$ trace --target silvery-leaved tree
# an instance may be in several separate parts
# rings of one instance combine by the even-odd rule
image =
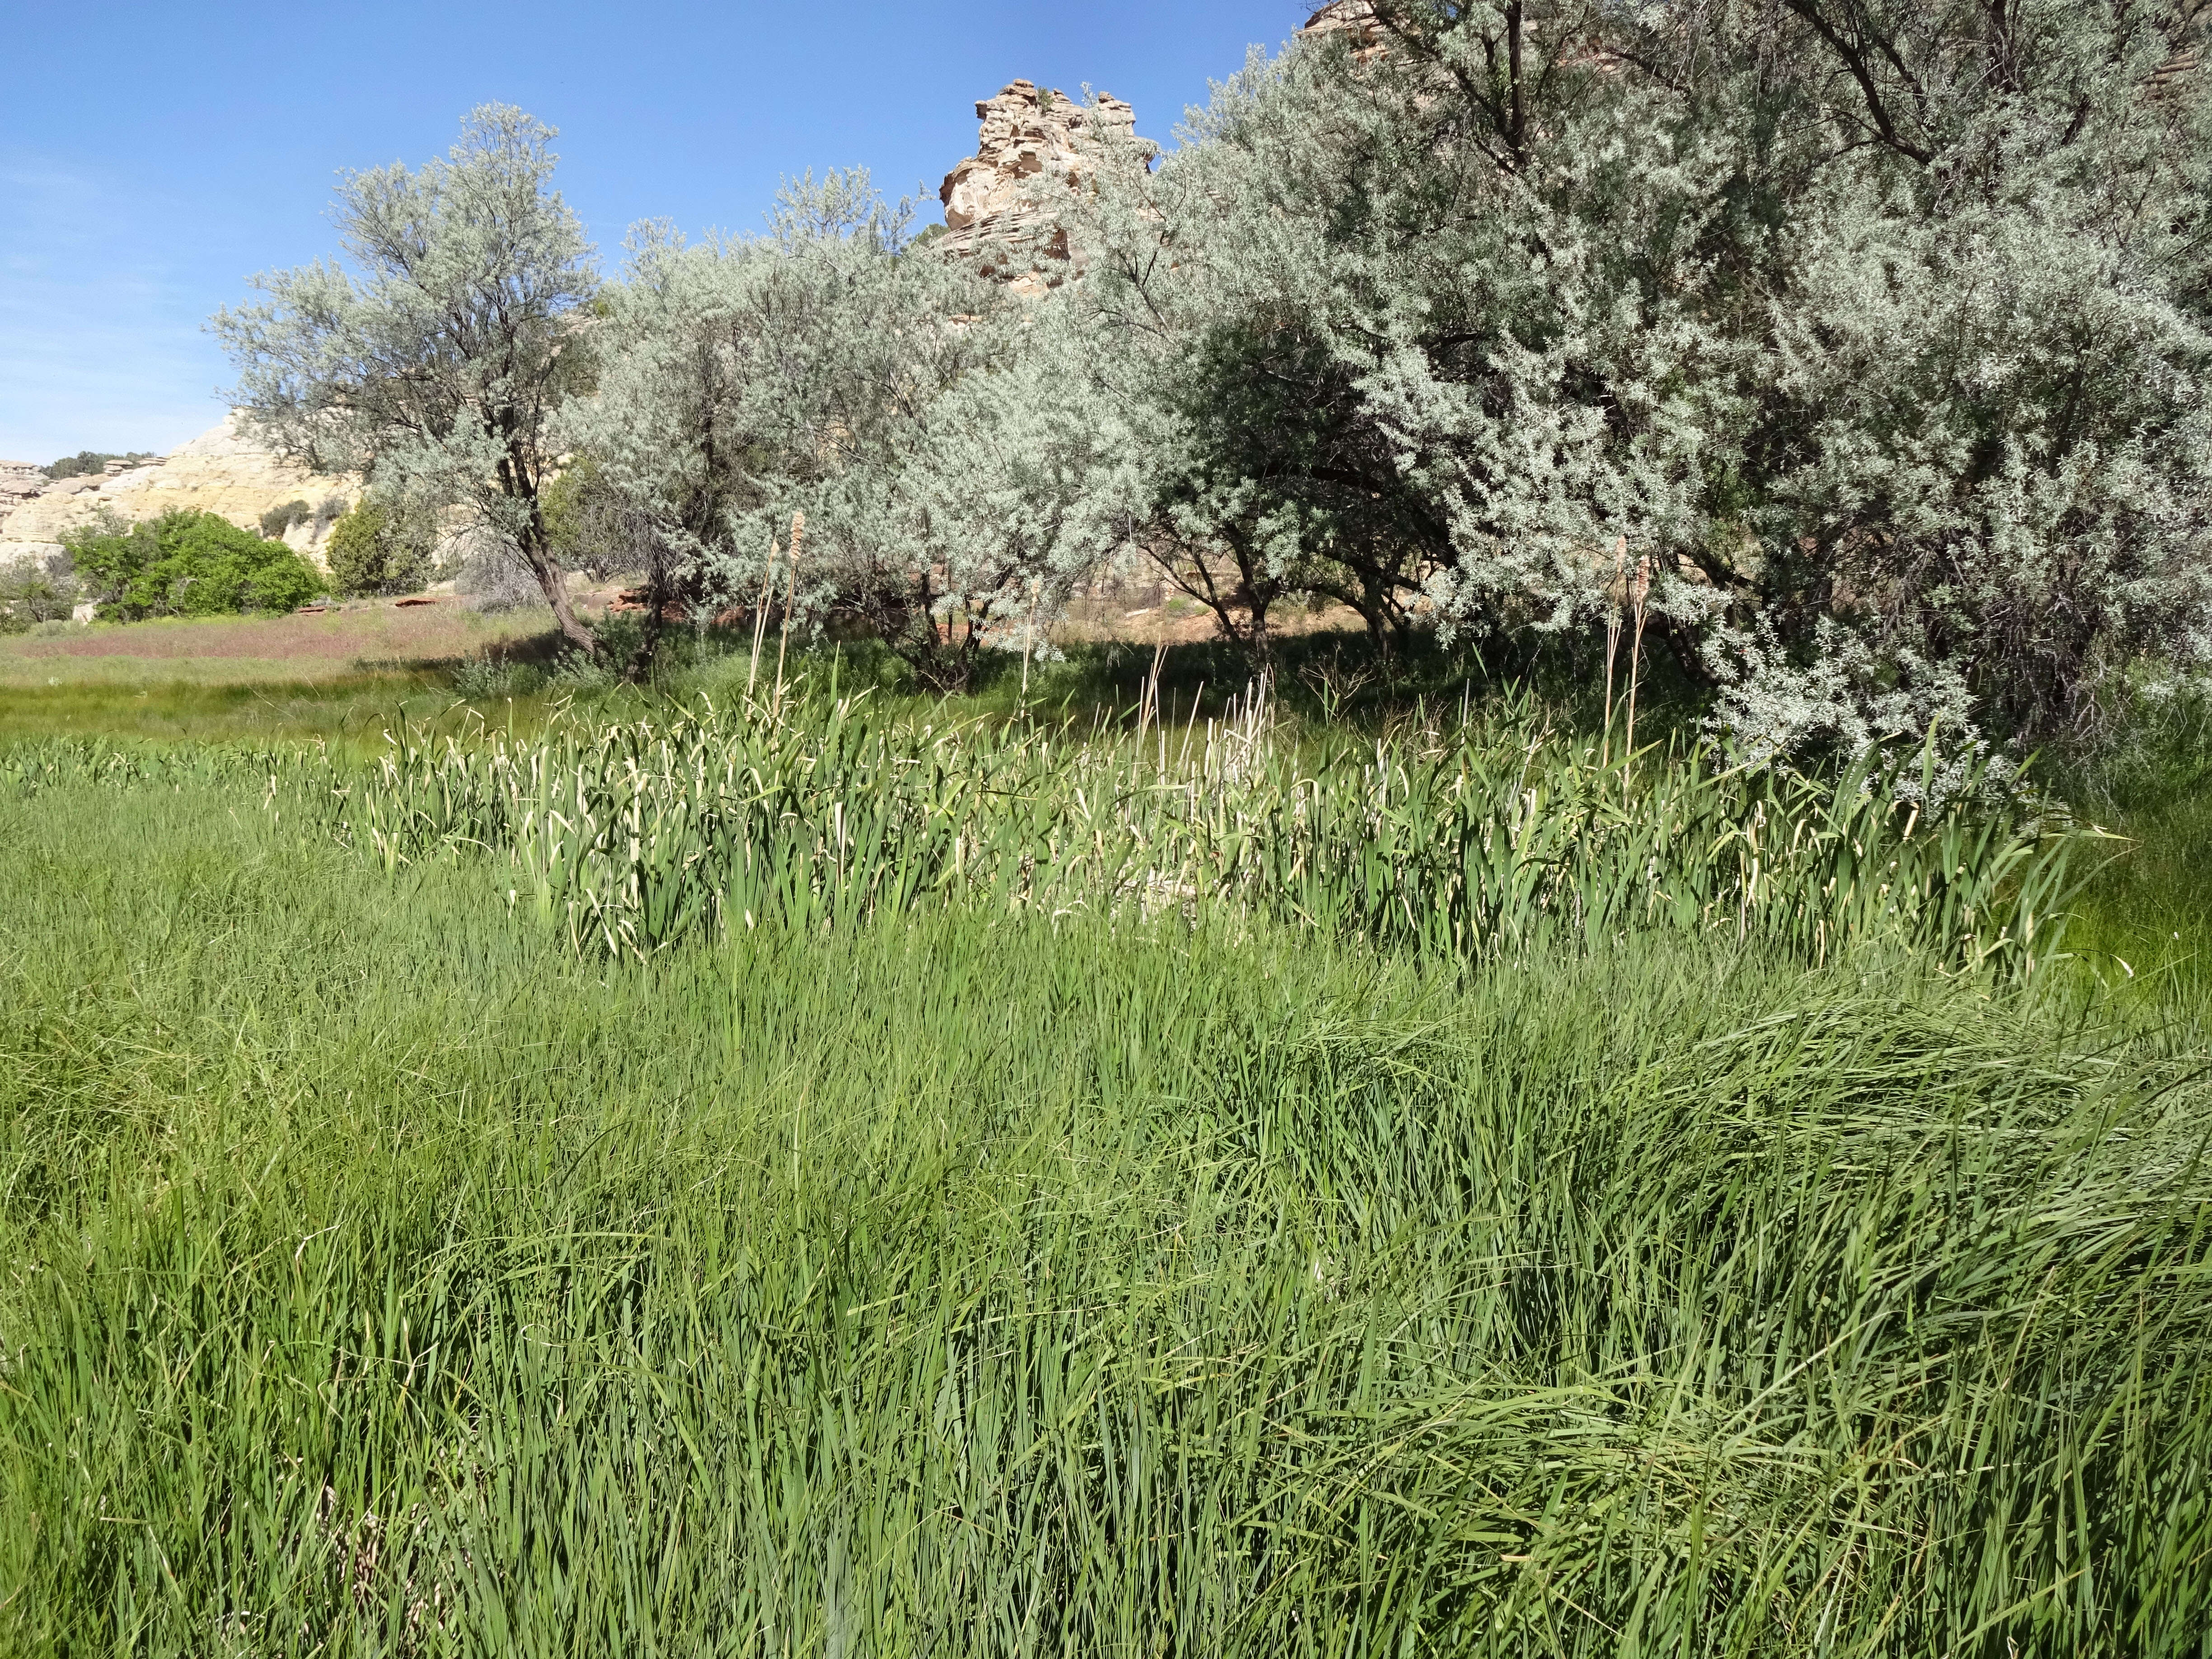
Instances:
[[[1302,41],[1273,61],[1255,57],[1188,125],[1184,145],[1152,176],[1104,173],[1090,235],[1104,244],[1086,299],[1124,344],[1127,397],[1163,416],[1176,436],[1159,451],[1145,545],[1182,563],[1184,585],[1211,599],[1212,565],[1234,576],[1236,610],[1224,623],[1263,647],[1268,605],[1298,590],[1340,597],[1386,638],[1404,635],[1420,608],[1462,629],[1512,619],[1566,627],[1601,605],[1615,542],[1673,504],[1636,489],[1689,468],[1628,386],[1665,379],[1669,331],[1606,301],[1632,249],[1663,258],[1645,243],[1680,167],[1663,152],[1634,156],[1612,173],[1589,163],[1532,179],[1540,137],[1565,157],[1619,148],[1617,133],[1591,135],[1594,69],[1577,62],[1577,19],[1512,17],[1516,47],[1496,39],[1508,21],[1472,7],[1466,15],[1369,18],[1384,49],[1368,51],[1357,30]],[[1415,53],[1408,39],[1449,40],[1450,66]]]
[[[1105,368],[1098,360],[1102,342],[1066,293],[1048,295],[967,325],[988,333],[976,343],[980,361],[924,406],[858,525],[872,552],[877,583],[902,595],[913,611],[907,630],[926,650],[911,653],[925,682],[947,689],[966,684],[987,651],[1029,653],[1048,651],[1048,631],[1078,588],[1130,541],[1146,494],[1146,441],[1115,402],[1094,395]]]
[[[2212,130],[2197,4],[1905,4],[1856,0],[1795,0],[1778,13],[1736,15],[1738,70],[1714,93],[1745,121],[1732,172],[1739,216],[1729,238],[1747,360],[1735,380],[1746,418],[1705,502],[1713,528],[1689,554],[1698,574],[1738,599],[1711,643],[1730,726],[1753,743],[1782,747],[1824,732],[1856,746],[1941,718],[2032,740],[2094,741],[2117,690],[2142,675],[2200,674],[2212,660],[2212,343],[2207,208]],[[1685,65],[1710,47],[1688,38],[1656,44]]]
[[[254,278],[266,301],[220,312],[210,324],[240,373],[235,398],[249,426],[279,452],[323,472],[360,471],[374,492],[461,520],[459,528],[504,543],[534,574],[564,635],[586,652],[596,648],[593,634],[575,614],[547,535],[540,495],[558,468],[550,432],[554,413],[591,380],[587,307],[599,289],[591,248],[577,217],[551,185],[554,131],[512,106],[487,104],[471,112],[450,155],[411,172],[401,163],[344,175],[334,211],[346,262],[324,261]]]
[[[1092,474],[1111,468],[1109,435],[1068,404],[1076,380],[1053,378],[1071,348],[1043,311],[1032,316],[1000,289],[909,242],[910,206],[885,203],[861,169],[795,180],[781,191],[765,234],[687,243],[663,225],[635,231],[624,274],[602,298],[598,397],[570,406],[559,425],[562,443],[591,457],[601,483],[648,520],[668,554],[671,585],[693,604],[751,604],[763,590],[769,548],[805,514],[800,609],[874,633],[938,687],[963,684],[985,648],[1020,648],[1052,615],[1091,546],[1111,534],[1091,513]],[[768,591],[780,599],[789,576],[781,569]]]
[[[2206,404],[2212,114],[2194,3],[2057,0],[1711,0],[1692,6],[1376,0],[1345,27],[1253,64],[1224,88],[1157,175],[1103,180],[1092,302],[1146,369],[1131,395],[1171,415],[1190,438],[1158,458],[1156,521],[1279,581],[1364,594],[1370,617],[1425,611],[1442,630],[1589,627],[1615,611],[1648,568],[1654,624],[1741,739],[1766,750],[1871,744],[1936,720],[2033,738],[2087,732],[2115,684],[2135,672],[2199,672],[2212,659],[2212,431]]]
[[[1158,575],[1213,611],[1221,635],[1264,659],[1275,609],[1295,595],[1324,592],[1352,606],[1385,638],[1403,634],[1419,569],[1449,552],[1449,532],[1425,479],[1402,467],[1400,447],[1370,415],[1358,364],[1334,318],[1332,285],[1340,270],[1326,219],[1297,200],[1297,184],[1276,172],[1285,149],[1326,157],[1334,140],[1290,85],[1295,57],[1273,65],[1258,59],[1189,125],[1184,146],[1152,177],[1139,167],[1100,168],[1101,187],[1079,203],[1085,239],[1097,247],[1090,276],[1067,302],[1086,313],[1097,337],[1097,396],[1133,435],[1144,483],[1128,542]]]

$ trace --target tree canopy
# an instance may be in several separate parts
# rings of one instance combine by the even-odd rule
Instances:
[[[263,280],[272,302],[219,318],[256,421],[319,465],[354,464],[496,532],[532,563],[569,630],[542,493],[559,465],[576,469],[555,510],[560,538],[622,544],[605,557],[651,570],[655,599],[707,610],[757,602],[775,540],[805,514],[799,611],[887,638],[936,684],[957,684],[985,648],[1030,648],[1070,592],[1105,568],[1141,562],[1212,607],[1224,632],[1264,658],[1276,606],[1305,594],[1342,600],[1382,639],[1606,629],[1632,603],[1749,752],[1852,751],[1941,725],[1962,742],[2087,740],[2129,690],[2212,670],[2212,414],[2208,414],[2208,95],[2197,0],[1703,0],[1636,7],[1614,0],[1375,0],[1348,7],[1221,85],[1164,162],[1040,174],[1036,203],[1085,247],[1088,274],[1034,301],[994,286],[854,172],[788,185],[763,234],[687,242],[665,224],[635,229],[620,279],[599,288],[580,229],[548,185],[550,132],[514,111],[477,111],[450,161],[352,176],[340,217],[360,277],[323,264]]]
[[[635,507],[652,552],[669,557],[716,605],[755,603],[763,583],[771,542],[803,513],[807,604],[882,636],[935,684],[957,684],[988,637],[1052,615],[1068,580],[1095,564],[1111,538],[1087,519],[1104,499],[1097,431],[1066,405],[1083,384],[1064,362],[1069,338],[1057,314],[1033,315],[975,273],[911,247],[911,204],[889,204],[860,170],[796,180],[781,190],[766,234],[687,244],[667,226],[643,226],[631,236],[625,276],[605,295],[599,395],[571,404],[561,427],[563,442],[591,458],[602,486]]]
[[[581,224],[551,185],[554,131],[511,106],[487,104],[471,112],[450,155],[411,172],[401,163],[344,175],[335,214],[348,264],[329,260],[253,279],[267,301],[219,313],[211,325],[240,371],[235,397],[252,428],[283,453],[319,471],[360,471],[385,492],[507,541],[534,572],[564,634],[588,651],[594,638],[574,613],[546,536],[539,495],[559,463],[549,443],[549,423],[563,400],[590,385],[586,307],[600,285]]]
[[[1654,570],[1654,620],[1744,736],[1778,746],[1978,720],[2034,737],[2094,720],[2099,689],[2131,662],[2200,669],[2207,632],[2205,118],[2193,9],[2122,4],[1941,4],[1453,5],[1377,0],[1365,25],[1310,40],[1224,85],[1158,175],[1106,174],[1099,227],[1112,251],[1085,301],[1152,370],[1137,390],[1173,416],[1176,460],[1157,472],[1154,532],[1226,553],[1249,579],[1337,592],[1382,626],[1420,610],[1444,630],[1583,627],[1616,607],[1638,565]]]

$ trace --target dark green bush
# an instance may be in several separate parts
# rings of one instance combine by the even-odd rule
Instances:
[[[80,590],[67,554],[0,563],[0,634],[21,633],[40,623],[66,620],[70,615]]]
[[[107,453],[86,450],[56,461],[45,469],[49,477],[58,481],[74,477],[99,475],[112,461],[121,461],[132,465],[152,458],[150,452]]]
[[[580,457],[542,491],[541,506],[549,550],[562,569],[585,572],[596,580],[645,568],[650,557],[651,539],[634,507],[608,480],[596,460],[587,455]]]
[[[263,538],[212,513],[173,508],[153,521],[130,526],[110,512],[92,523],[62,538],[89,596],[99,599],[103,617],[126,620],[160,616],[198,616],[290,610],[323,590],[325,583],[313,568],[280,542]]]
[[[431,561],[420,537],[412,533],[403,519],[376,501],[365,498],[333,526],[325,552],[332,586],[341,593],[390,595],[420,591],[429,577]]]
[[[259,526],[264,536],[270,539],[280,539],[287,531],[295,525],[309,522],[313,518],[313,510],[304,499],[295,499],[289,502],[270,509],[260,515]]]

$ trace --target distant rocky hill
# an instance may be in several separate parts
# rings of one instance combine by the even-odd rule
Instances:
[[[361,493],[361,480],[349,477],[314,475],[289,464],[240,434],[235,414],[168,454],[133,468],[112,462],[106,474],[52,480],[30,464],[0,460],[0,563],[56,552],[63,532],[92,520],[103,504],[131,520],[149,520],[174,507],[214,512],[244,528],[258,530],[262,514],[301,499],[314,507],[333,495],[350,502]],[[288,529],[283,539],[319,562],[329,521],[312,520]]]
[[[50,480],[38,466],[30,463],[0,460],[0,526],[21,505],[37,497],[47,486]]]

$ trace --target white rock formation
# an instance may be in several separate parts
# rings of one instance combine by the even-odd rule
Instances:
[[[1072,247],[1053,198],[1059,191],[1078,190],[1104,165],[1146,166],[1158,148],[1135,137],[1133,106],[1102,93],[1087,106],[1057,91],[1042,91],[1028,80],[1015,80],[995,96],[975,106],[981,125],[976,152],[946,175],[940,191],[949,234],[938,246],[947,255],[977,258],[985,274],[1002,278],[1019,294],[1040,294],[1082,271],[1082,251]]]
[[[300,499],[316,507],[330,495],[357,500],[362,486],[356,477],[314,475],[283,460],[242,435],[236,414],[161,459],[100,475],[52,481],[21,464],[0,463],[0,563],[57,551],[61,533],[91,520],[104,505],[130,520],[150,520],[175,507],[210,511],[257,533],[261,514]],[[287,544],[319,561],[322,540],[313,520],[287,530]],[[25,471],[38,486],[35,494],[24,494],[19,481]]]
[[[1371,0],[1333,0],[1311,14],[1297,34],[1317,37],[1349,30],[1358,36],[1353,46],[1354,61],[1364,63],[1384,51],[1382,25],[1375,12]]]
[[[49,482],[43,472],[34,463],[0,460],[0,519],[23,503],[40,494]]]

